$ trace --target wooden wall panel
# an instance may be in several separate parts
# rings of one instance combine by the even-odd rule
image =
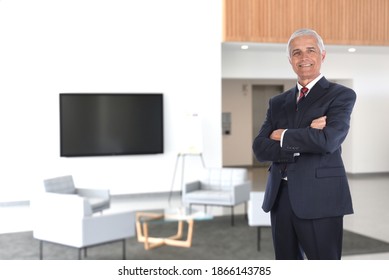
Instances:
[[[389,45],[389,0],[224,0],[224,22],[223,27],[224,41],[235,42],[255,42],[286,43],[289,37],[296,29],[306,27],[314,29],[322,36],[326,44],[382,45]]]

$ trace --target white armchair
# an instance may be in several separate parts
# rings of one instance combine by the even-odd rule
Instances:
[[[248,178],[248,173],[246,168],[209,168],[205,170],[203,178],[199,180],[185,184],[182,195],[183,203],[190,207],[193,205],[208,205],[230,207],[231,209],[231,224],[234,225],[234,206],[244,203],[246,204],[249,199],[251,187],[251,182]]]
[[[71,175],[59,177],[44,180],[44,184],[46,192],[59,194],[63,195],[64,194],[78,196],[83,197],[88,200],[92,208],[92,212],[97,212],[101,211],[110,207],[110,193],[108,189],[92,189],[76,188],[73,179]]]
[[[85,254],[88,247],[105,243],[119,241],[123,241],[123,259],[125,259],[125,239],[135,236],[135,213],[131,211],[93,214],[92,206],[88,200],[82,197],[73,195],[60,195],[53,193],[43,193],[36,196],[31,202],[31,208],[33,216],[33,236],[40,241],[40,259],[43,259],[43,242],[50,242],[77,248],[79,249],[79,253],[78,258],[81,259],[81,252],[83,248]]]

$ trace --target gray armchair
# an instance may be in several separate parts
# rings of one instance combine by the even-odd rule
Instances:
[[[76,188],[74,184],[73,178],[70,174],[66,176],[58,177],[44,180],[44,184],[46,192],[52,193],[72,195],[76,195],[85,198],[91,206],[93,213],[101,211],[110,207],[110,193],[108,189],[90,189]]]
[[[182,195],[183,203],[190,207],[193,205],[208,205],[230,207],[231,209],[231,224],[234,225],[234,206],[244,203],[247,209],[247,203],[250,198],[251,182],[248,178],[248,173],[246,168],[209,168],[205,170],[203,178],[199,180],[185,184]]]

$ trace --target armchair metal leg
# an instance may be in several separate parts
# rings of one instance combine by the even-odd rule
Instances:
[[[231,226],[234,226],[234,206],[231,206]]]
[[[260,246],[261,232],[261,227],[257,227],[257,251],[260,251]]]
[[[127,259],[126,258],[126,239],[123,239],[123,260]]]
[[[40,260],[43,260],[43,242],[44,241],[40,240],[39,249],[40,247],[39,251],[41,252],[39,252]]]

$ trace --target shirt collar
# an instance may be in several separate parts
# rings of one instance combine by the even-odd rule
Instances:
[[[311,89],[323,76],[323,74],[320,74],[318,77],[313,80],[308,84],[304,87],[308,88],[308,92],[305,94],[307,95]],[[300,91],[303,86],[301,85],[297,82],[298,91]]]

